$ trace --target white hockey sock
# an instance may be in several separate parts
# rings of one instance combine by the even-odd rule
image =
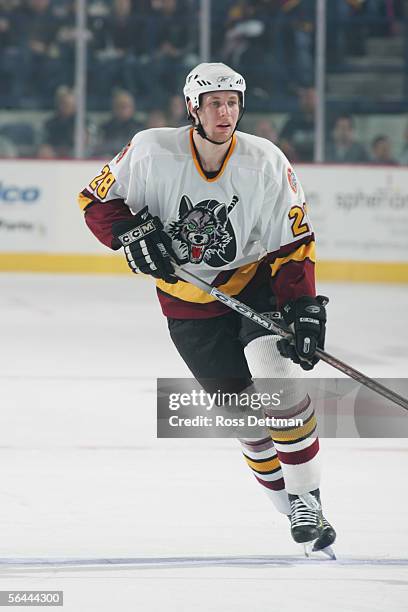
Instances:
[[[290,514],[290,507],[288,495],[285,489],[285,484],[281,467],[271,436],[267,435],[260,439],[240,439],[241,444],[244,457],[258,482],[261,484],[263,489],[275,506],[278,511],[286,515]]]
[[[282,411],[274,409],[272,413],[267,415],[290,419],[295,418],[301,420],[303,424],[298,426],[282,427],[274,427],[269,429],[281,466],[286,489],[288,493],[297,494],[306,493],[319,487],[320,479],[320,464],[318,456],[319,444],[318,439],[314,434],[316,427],[316,420],[309,396],[305,393],[300,379],[304,378],[304,374],[300,367],[280,355],[276,345],[278,336],[267,335],[259,337],[251,341],[244,349],[249,368],[255,380],[253,386],[257,389],[257,380],[279,378],[280,385],[284,387],[285,404]],[[263,386],[260,380],[258,386]]]

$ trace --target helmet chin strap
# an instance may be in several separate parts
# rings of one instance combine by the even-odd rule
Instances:
[[[235,127],[232,134],[226,141],[220,142],[215,141],[209,138],[206,133],[197,112],[197,116],[198,124],[194,124],[194,128],[197,133],[204,139],[212,143],[213,144],[221,146],[229,142],[237,129],[240,122],[244,113],[244,108],[241,108],[241,111]]]

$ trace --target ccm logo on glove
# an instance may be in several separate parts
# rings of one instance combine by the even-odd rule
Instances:
[[[141,225],[126,233],[117,237],[123,245],[127,245],[141,239],[145,236],[155,231],[156,229],[154,222],[151,220],[142,225]]]
[[[172,260],[179,264],[185,263],[179,259],[172,246],[172,241],[164,230],[163,225],[158,216],[153,216],[149,213],[148,208],[146,206],[132,218],[116,222],[112,225],[112,233],[124,247],[124,253],[128,264],[132,272],[146,274],[173,284],[178,282],[174,269]]]

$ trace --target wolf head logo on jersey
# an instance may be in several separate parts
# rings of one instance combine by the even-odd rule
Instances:
[[[185,194],[180,201],[179,212],[179,220],[170,224],[169,233],[172,238],[179,241],[182,254],[188,257],[188,262],[197,264],[204,262],[211,267],[220,267],[233,261],[236,256],[236,241],[234,231],[228,216],[238,201],[238,197],[234,195],[229,206],[212,199],[201,201],[195,206]]]

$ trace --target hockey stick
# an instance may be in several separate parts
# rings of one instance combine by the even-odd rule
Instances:
[[[174,269],[177,275],[180,279],[190,283],[215,298],[240,314],[250,319],[259,325],[270,331],[282,337],[289,338],[293,337],[292,333],[285,330],[274,321],[255,311],[248,306],[217,289],[173,262]],[[395,392],[374,380],[323,350],[318,348],[315,354],[322,360],[368,388],[393,402],[408,411],[408,400]]]

